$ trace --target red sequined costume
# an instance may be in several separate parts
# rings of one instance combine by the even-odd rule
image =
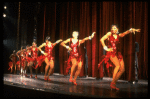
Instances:
[[[66,73],[68,73],[70,68],[71,68],[71,60],[72,58],[76,58],[78,62],[82,61],[82,55],[79,55],[79,51],[78,44],[79,46],[79,41],[78,41],[75,43],[72,42],[72,39],[70,39],[70,41],[69,45],[72,50],[70,52],[69,59],[67,60],[67,64]]]
[[[19,61],[17,61],[16,66],[17,64],[20,69],[19,65],[20,63],[20,67],[21,65],[24,69],[25,65],[25,60],[27,59],[26,54],[28,54],[24,51],[22,52],[20,52],[19,55]]]
[[[52,58],[52,53],[53,47],[54,47],[52,43],[51,44],[49,47],[47,42],[45,48],[45,53],[47,53],[47,56],[46,55],[45,58],[47,57],[48,59],[49,60],[53,60],[54,58],[53,56]]]
[[[38,50],[36,47],[34,51],[32,46],[31,50],[31,53],[33,61],[36,61],[38,56],[37,54]]]
[[[34,51],[33,49],[33,45],[31,49],[31,54],[32,60],[31,61],[35,63],[33,64],[37,66],[33,67],[34,68],[36,69],[38,66],[38,65],[40,66],[42,65],[38,63],[40,63],[39,60],[40,62],[40,57],[38,57],[38,51],[37,46]],[[36,65],[36,63],[37,63],[37,64]]]
[[[26,53],[22,52],[20,53],[20,57],[19,57],[21,62],[20,62],[22,67],[24,68],[25,66],[25,54]]]
[[[16,63],[17,66],[18,64],[18,68],[20,71],[20,68],[21,64],[20,66],[21,61],[21,57],[20,54],[22,53],[17,54],[17,55],[19,59]]]
[[[27,50],[25,53],[26,57],[26,61],[29,63],[30,62],[34,60],[31,58],[31,50]]]
[[[115,39],[113,35],[113,33],[111,33],[111,35],[108,40],[108,48],[112,48],[114,50],[111,52],[107,52],[105,56],[104,54],[102,57],[102,61],[98,64],[98,67],[99,69],[100,65],[101,67],[103,60],[106,65],[107,70],[109,73],[109,67],[113,67],[114,65],[110,60],[110,56],[115,57],[116,55],[120,62],[123,58],[121,52],[119,52],[119,48],[118,45],[120,44],[119,40],[119,36],[117,33],[117,38]]]
[[[11,61],[8,63],[9,67],[8,69],[9,71],[12,66],[13,68],[13,63]]]

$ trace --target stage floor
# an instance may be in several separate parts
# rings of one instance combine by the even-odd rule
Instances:
[[[69,76],[65,76],[60,74],[55,73],[51,76],[50,77],[51,81],[45,81],[44,79],[44,75],[38,75],[38,78],[36,79],[34,78],[35,76],[34,74],[32,79],[30,78],[28,73],[28,77],[22,77],[21,75],[9,74],[4,74],[3,77],[3,81],[4,85],[11,86],[18,88],[23,88],[40,92],[44,92],[53,93],[56,95],[61,94],[70,96],[87,97],[97,98],[101,97],[105,97],[109,98],[110,97],[114,98],[123,97],[127,98],[128,97],[138,97],[136,98],[143,97],[147,97],[148,95],[148,81],[143,80],[139,80],[138,83],[132,84],[127,81],[123,80],[118,80],[116,86],[121,89],[119,91],[113,90],[110,89],[110,83],[112,80],[112,78],[106,77],[103,78],[103,80],[96,80],[95,78],[91,77],[77,78],[77,84],[79,85],[73,85],[73,84],[69,82]],[[4,94],[5,98],[7,96],[9,96],[5,94],[5,92],[10,89],[6,89],[4,86],[5,91]]]

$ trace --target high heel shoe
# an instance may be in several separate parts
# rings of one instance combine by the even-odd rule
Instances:
[[[49,79],[48,75],[47,77],[45,76],[44,75],[44,80],[49,81],[51,81],[51,79]]]
[[[25,77],[27,77],[27,74],[25,74]]]
[[[31,73],[30,78],[32,78],[32,74]]]
[[[70,77],[69,82],[73,82],[72,77]]]
[[[47,79],[49,81],[51,81],[51,78],[50,80],[48,76]]]
[[[44,75],[44,80],[48,81],[47,80],[47,77],[45,76]]]
[[[73,84],[76,85],[77,85],[76,81],[74,80],[73,79]]]
[[[37,75],[35,75],[36,80],[37,79]]]
[[[119,90],[119,88],[117,88],[115,83],[111,83],[110,87],[111,89],[112,91],[112,89]]]

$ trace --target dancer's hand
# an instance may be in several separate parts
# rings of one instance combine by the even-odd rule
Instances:
[[[57,44],[63,40],[61,39],[59,40],[56,41]]]
[[[112,48],[108,48],[106,51],[112,52],[114,50]]]
[[[43,51],[40,52],[45,55],[46,57],[47,55],[48,54]]]
[[[59,42],[63,41],[64,40],[60,39]]]
[[[70,51],[73,50],[68,46],[65,47]]]
[[[71,50],[70,46],[68,50],[71,51],[72,49]]]
[[[106,47],[108,46],[104,46],[104,50],[112,52],[110,51],[113,51],[113,49],[111,48]]]
[[[42,53],[46,56],[47,56],[47,53]]]
[[[95,33],[97,32],[93,32],[91,36],[91,38],[93,38]]]
[[[141,29],[139,29],[131,28],[130,30],[131,34],[133,32],[135,35],[135,32],[140,32]]]
[[[140,32],[141,29],[135,29],[136,32]]]

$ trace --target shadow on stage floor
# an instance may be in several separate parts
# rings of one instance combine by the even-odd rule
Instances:
[[[119,91],[113,90],[110,89],[110,83],[112,79],[113,78],[104,77],[103,80],[96,80],[95,78],[89,77],[81,78],[77,78],[77,86],[69,82],[69,76],[66,76],[54,73],[52,76],[50,76],[51,81],[45,81],[44,79],[44,75],[38,75],[38,77],[39,78],[35,79],[33,74],[33,78],[27,77],[23,77],[20,75],[8,74],[4,74],[3,79],[4,86],[3,88],[4,92],[3,96],[6,97],[51,97],[58,97],[64,98],[62,97],[73,98],[80,98],[78,97],[87,98],[96,98],[103,97],[110,98],[110,97],[114,98],[125,97],[125,98],[132,97],[147,97],[148,93],[148,81],[140,80],[139,79],[138,83],[132,84],[127,81],[123,80],[119,80],[116,85],[116,86],[121,89]]]

